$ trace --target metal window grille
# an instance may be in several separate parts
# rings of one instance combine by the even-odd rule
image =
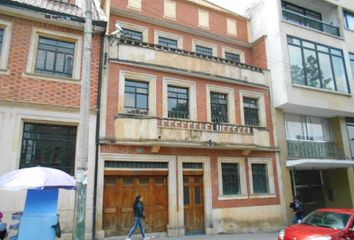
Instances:
[[[105,167],[108,168],[116,168],[135,169],[167,169],[168,167],[168,163],[166,162],[141,162],[123,161],[105,161]]]
[[[213,53],[212,48],[204,47],[205,46],[196,45],[196,53],[206,56],[212,57],[213,55]]]
[[[236,163],[223,163],[221,164],[222,170],[222,177],[223,191],[223,195],[238,195],[241,193],[240,190],[239,169],[239,165]]]
[[[168,86],[168,117],[173,118],[179,118],[188,119],[189,117],[189,97],[188,88],[184,88],[172,86]]]
[[[251,164],[252,172],[253,188],[253,192],[256,194],[269,193],[268,179],[267,170],[267,164]]]
[[[259,124],[259,116],[258,101],[257,99],[249,98],[245,98],[247,97],[243,98],[244,116],[246,125],[258,126]]]
[[[183,169],[203,169],[203,163],[193,163],[187,162],[189,163],[183,163]]]
[[[123,28],[121,35],[122,38],[130,39],[139,41],[143,41],[143,33],[138,31],[133,30],[125,28]]]
[[[1,52],[3,43],[4,29],[0,29],[0,55],[1,57]]]
[[[57,40],[41,37],[39,38],[35,69],[36,74],[37,73],[65,77],[72,77],[73,69],[74,55],[75,47],[75,43],[64,41]]]
[[[127,79],[126,81],[125,79],[125,112],[131,114],[135,114],[144,115],[148,114],[148,90],[149,84],[145,82],[136,81]]]
[[[72,175],[74,174],[75,159],[76,139],[77,127],[73,126],[62,126],[42,124],[25,123],[24,126],[22,144],[20,164],[20,168],[39,166],[50,167],[60,169]]]
[[[225,52],[225,59],[227,59],[227,60],[239,63],[241,62],[240,60],[240,56],[241,55],[228,52]]]
[[[217,123],[226,123],[228,122],[227,109],[228,109],[227,102],[227,94],[217,93],[210,92],[211,104],[211,112],[212,122]]]
[[[167,38],[159,36],[158,39],[158,43],[159,45],[171,48],[178,48],[178,41],[174,39]]]

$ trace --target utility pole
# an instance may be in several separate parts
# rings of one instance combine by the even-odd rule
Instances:
[[[81,240],[85,239],[85,231],[86,209],[87,185],[88,157],[89,127],[90,107],[91,73],[92,51],[92,0],[85,0],[84,10],[85,10],[84,42],[83,65],[81,88],[80,115],[80,120],[78,134],[78,149],[77,160],[76,177],[75,206],[74,217],[73,236],[73,240]]]

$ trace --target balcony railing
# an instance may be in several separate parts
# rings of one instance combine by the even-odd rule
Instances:
[[[337,147],[335,143],[331,142],[324,142],[302,141],[293,141],[289,140],[287,141],[288,153],[288,158],[291,159],[312,158],[315,159],[339,159],[344,157],[344,153],[340,151]]]
[[[321,31],[332,35],[339,36],[340,36],[339,27],[311,18],[291,11],[290,10],[282,9],[283,17],[285,20],[291,22],[304,26]]]

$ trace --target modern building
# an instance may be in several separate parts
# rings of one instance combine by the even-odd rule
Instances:
[[[97,185],[96,238],[127,234],[133,222],[132,204],[137,194],[143,195],[146,211],[145,227],[148,232],[171,236],[182,236],[186,234],[201,233],[210,234],[277,230],[284,222],[280,194],[280,174],[279,155],[274,133],[273,112],[269,88],[270,84],[265,45],[266,37],[261,36],[256,39],[251,36],[248,19],[203,0],[115,0],[102,2],[109,19],[108,33],[112,33],[107,44],[107,54],[103,64],[100,129],[100,143]]]
[[[315,0],[311,1],[291,0],[255,0],[242,3],[252,23],[252,32],[254,37],[267,35],[267,58],[268,66],[271,72],[272,84],[273,102],[276,109],[276,121],[281,158],[285,200],[287,204],[291,202],[293,196],[300,195],[305,205],[305,213],[320,207],[354,207],[354,177],[353,173],[354,159],[354,129],[353,125],[354,109],[354,41],[354,3],[350,0]],[[293,214],[288,207],[289,222]]]
[[[84,23],[83,12],[83,1],[61,1],[41,0],[37,1],[23,0],[9,0],[0,2],[0,157],[0,174],[21,168],[41,165],[60,169],[72,175],[76,174],[77,132],[80,118],[79,114],[82,73]],[[87,221],[86,225],[88,236],[92,229],[94,178],[96,143],[96,117],[100,61],[102,36],[104,35],[106,26],[106,17],[95,1],[93,17],[94,35],[93,33],[91,110],[89,128],[89,158],[87,210]],[[71,239],[73,221],[74,191],[60,190],[59,209],[63,239]],[[1,210],[4,214],[4,222],[11,224],[11,214],[23,210],[26,191],[12,192],[0,191]]]

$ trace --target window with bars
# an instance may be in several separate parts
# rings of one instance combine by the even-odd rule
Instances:
[[[1,57],[1,52],[3,43],[4,31],[4,29],[0,29],[0,55]]]
[[[173,48],[177,49],[178,47],[178,41],[175,39],[168,38],[159,36],[158,39],[158,44],[165,47]]]
[[[256,163],[252,163],[254,164],[251,164],[252,173],[253,187],[253,193],[258,194],[260,194],[269,193],[269,189],[267,169],[267,164]]]
[[[189,117],[189,97],[188,88],[184,88],[173,86],[168,86],[168,117],[173,118],[179,118],[188,119]]]
[[[72,77],[73,69],[74,55],[75,47],[75,43],[71,42],[64,41],[46,38],[44,37],[39,37],[36,61],[35,68],[35,72],[37,73],[50,75],[64,77]]]
[[[225,94],[212,92],[210,93],[211,103],[211,118],[212,122],[217,123],[227,123],[228,121],[228,112],[227,94]]]
[[[223,195],[237,195],[241,194],[240,182],[239,169],[239,164],[237,163],[221,163],[222,177],[222,185]]]
[[[259,124],[259,116],[258,99],[245,97],[243,99],[244,116],[245,124],[246,125],[258,126]]]
[[[129,39],[139,41],[143,41],[143,34],[142,32],[129,29],[125,28],[122,28],[121,38]]]
[[[238,54],[227,52],[225,52],[225,59],[227,59],[227,60],[239,63],[241,62],[240,59],[240,55]]]
[[[62,170],[74,176],[75,159],[76,139],[77,127],[73,126],[63,126],[43,124],[26,123],[24,124],[22,144],[20,164],[20,168],[32,167],[40,165],[41,166],[54,168]]]
[[[200,45],[196,45],[195,48],[196,53],[206,56],[212,57],[213,55],[213,49],[208,47],[205,47]]]
[[[166,162],[142,162],[124,161],[105,161],[105,167],[108,168],[117,168],[136,169],[167,169],[168,167],[168,163]]]
[[[132,80],[126,79],[125,82],[125,102],[124,100],[125,108],[125,113],[133,114],[146,115],[148,114],[148,92],[149,84],[145,82],[143,82]]]

